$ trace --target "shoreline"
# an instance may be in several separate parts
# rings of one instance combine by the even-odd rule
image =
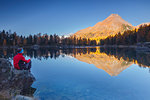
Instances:
[[[130,45],[107,45],[93,46],[50,46],[46,45],[44,46],[36,45],[33,45],[29,46],[0,46],[0,50],[1,49],[13,48],[16,49],[20,47],[27,48],[31,48],[35,49],[42,48],[61,48],[59,49],[64,48],[90,48],[101,47],[105,47],[103,48],[107,47],[118,48],[129,48],[142,49],[150,49],[149,47],[145,46]]]

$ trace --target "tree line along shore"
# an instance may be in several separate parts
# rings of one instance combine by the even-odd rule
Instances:
[[[118,45],[125,46],[132,46],[139,45],[144,46],[149,45],[150,39],[150,25],[144,25],[139,27],[139,29],[129,30],[128,30],[123,33],[119,33],[113,36],[108,36],[107,38],[98,40],[99,41],[87,38],[77,37],[74,35],[67,37],[63,36],[59,36],[55,34],[53,35],[49,35],[45,34],[41,35],[41,33],[35,35],[23,36],[22,35],[18,36],[16,32],[12,33],[8,32],[4,30],[0,32],[0,47],[4,47],[13,46],[13,47],[18,46],[31,46],[35,45],[42,46],[55,47],[60,46],[64,47],[71,46],[120,46]]]

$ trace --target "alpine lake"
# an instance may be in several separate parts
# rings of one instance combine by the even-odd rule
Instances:
[[[79,48],[41,48],[37,49],[29,48],[24,48],[24,55],[26,59],[31,59],[32,63],[31,73],[32,73],[36,80],[32,85],[31,88],[35,90],[30,93],[22,95],[29,96],[35,98],[39,100],[150,100],[150,52],[144,52],[138,51],[133,48],[115,48],[107,47],[109,48],[97,47],[83,47]],[[13,65],[13,58],[16,53],[16,49],[0,49],[0,58],[5,58],[9,60]]]

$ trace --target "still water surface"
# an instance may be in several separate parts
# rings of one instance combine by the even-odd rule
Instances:
[[[31,86],[37,90],[33,93],[33,97],[42,100],[150,100],[150,74],[149,70],[150,62],[149,63],[150,57],[150,53],[140,53],[133,49],[123,49],[117,48],[119,49],[109,48],[85,48],[79,49],[41,49],[37,50],[31,49],[25,49],[25,54],[26,58],[31,58],[32,62],[32,67],[31,72],[37,80]],[[2,50],[3,54],[7,59],[6,55],[10,55],[13,50],[9,51],[10,50]],[[11,58],[10,59],[11,62]]]

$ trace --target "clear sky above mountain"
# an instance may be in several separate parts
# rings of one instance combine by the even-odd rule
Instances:
[[[40,33],[38,32],[44,33],[53,34],[55,33],[59,35],[63,35],[76,32],[79,30],[92,26],[108,17],[111,13],[119,14],[122,18],[130,23],[135,26],[142,23],[149,22],[150,22],[150,1],[148,0],[0,0],[0,30],[4,30],[3,29],[7,30],[11,29],[13,33],[15,31],[19,34],[26,35]]]

